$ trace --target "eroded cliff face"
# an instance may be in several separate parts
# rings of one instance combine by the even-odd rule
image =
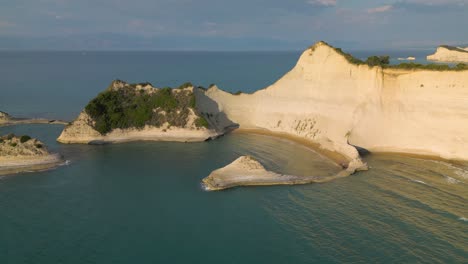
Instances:
[[[0,123],[6,122],[10,120],[11,119],[10,115],[5,112],[0,111]]]
[[[253,94],[232,95],[214,87],[204,93],[214,102],[218,111],[225,113],[226,117],[246,129],[261,129],[295,136],[320,144],[323,148],[341,153],[351,161],[350,166],[362,167],[356,149],[350,145],[360,146],[371,151],[385,151],[435,155],[448,159],[468,159],[468,136],[466,132],[468,128],[468,71],[443,71],[387,69],[351,64],[345,57],[323,42],[319,42],[302,54],[296,66],[288,73],[274,84]],[[212,107],[203,110],[216,114]]]
[[[442,46],[438,47],[435,53],[431,55],[427,56],[427,59],[432,61],[451,62],[468,62],[468,48],[463,48],[449,47]]]

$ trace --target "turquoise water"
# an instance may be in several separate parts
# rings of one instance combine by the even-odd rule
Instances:
[[[0,263],[341,263],[466,263],[468,259],[468,164],[454,164],[395,155],[370,155],[365,158],[372,169],[337,181],[309,185],[237,188],[220,192],[204,192],[199,182],[214,169],[224,166],[241,155],[249,154],[259,159],[268,169],[301,175],[328,175],[337,170],[336,166],[311,150],[288,141],[258,135],[232,134],[211,142],[187,144],[182,143],[140,142],[105,146],[63,145],[54,142],[63,127],[58,125],[24,125],[0,128],[0,133],[30,134],[43,140],[51,149],[64,155],[70,164],[50,171],[0,177]],[[260,88],[278,78],[294,64],[299,53],[277,53],[86,53],[0,53],[1,84],[0,109],[22,116],[36,115],[57,118],[72,118],[87,101],[116,78],[132,81],[150,81],[159,86],[176,85],[188,80],[204,85],[215,82],[234,91]]]

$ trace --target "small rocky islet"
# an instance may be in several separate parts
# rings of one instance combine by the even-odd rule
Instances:
[[[0,175],[29,171],[33,171],[49,169],[53,168],[63,163],[64,159],[58,154],[50,153],[44,143],[27,135],[17,136],[13,134],[9,134],[0,137]]]

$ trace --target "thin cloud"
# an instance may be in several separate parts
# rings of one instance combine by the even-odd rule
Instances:
[[[14,24],[8,21],[4,21],[0,20],[0,28],[7,28],[12,27],[16,24]]]
[[[391,5],[383,5],[385,6],[381,6],[374,8],[368,9],[367,12],[372,14],[375,13],[381,13],[388,12],[392,10],[393,10],[394,7]]]
[[[327,7],[336,6],[337,2],[337,0],[310,0],[306,3],[313,5]]]

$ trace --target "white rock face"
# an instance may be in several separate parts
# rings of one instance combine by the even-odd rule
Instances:
[[[345,57],[323,42],[319,42],[302,54],[297,64],[292,70],[271,86],[251,94],[232,95],[215,87],[208,90],[205,94],[214,103],[202,110],[209,113],[224,112],[227,118],[247,129],[260,129],[292,135],[320,144],[323,148],[341,153],[351,161],[350,165],[358,168],[362,167],[356,149],[348,144],[359,146],[372,151],[413,153],[437,156],[447,159],[468,159],[468,71],[445,71],[385,69],[363,65],[355,65],[348,62]]]
[[[206,191],[215,191],[240,186],[278,185],[289,185],[315,183],[319,183],[326,182],[351,175],[355,171],[352,169],[346,169],[333,176],[324,177],[310,176],[298,176],[281,174],[266,170],[262,164],[250,156],[241,156],[230,164],[214,171],[207,177],[203,179],[202,184]]]
[[[3,122],[10,120],[11,117],[7,113],[0,111],[0,122],[4,121]]]
[[[438,47],[435,53],[431,55],[427,56],[427,60],[435,61],[448,62],[468,62],[468,48],[461,48],[451,47],[442,46]]]

